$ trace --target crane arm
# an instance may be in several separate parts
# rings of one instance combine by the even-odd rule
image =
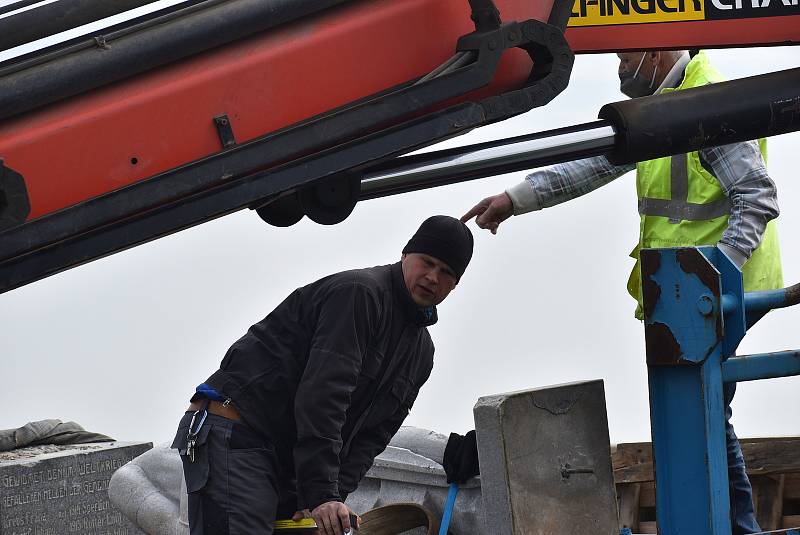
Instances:
[[[344,0],[203,0],[78,43],[0,65],[0,293],[69,268],[245,208],[254,209],[266,222],[283,227],[307,216],[323,225],[346,219],[358,200],[483,176],[493,166],[428,181],[374,180],[388,169],[391,175],[415,162],[400,155],[544,105],[567,86],[575,53],[616,50],[773,45],[800,42],[798,0],[587,0],[531,2],[527,0],[376,0],[355,2]],[[631,113],[603,117],[613,134],[576,151],[548,148],[547,161],[562,161],[578,154],[618,153],[636,128]],[[767,127],[750,131],[754,137],[771,134]],[[790,93],[785,118],[795,114]],[[794,130],[800,121],[786,119]]]

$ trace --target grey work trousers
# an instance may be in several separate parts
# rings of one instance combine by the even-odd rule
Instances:
[[[272,535],[275,517],[290,518],[296,509],[296,495],[294,491],[294,480],[281,477],[280,463],[273,447],[243,423],[208,413],[196,437],[193,462],[187,452],[187,437],[193,412],[187,412],[181,420],[172,447],[178,449],[181,455],[188,494],[188,515],[191,535],[250,535],[257,534]]]

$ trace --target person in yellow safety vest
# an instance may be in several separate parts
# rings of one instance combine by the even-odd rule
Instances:
[[[743,270],[745,291],[775,289],[783,286],[779,246],[774,219],[779,215],[776,187],[766,171],[766,140],[743,142],[622,166],[614,166],[603,156],[568,162],[536,170],[518,184],[499,194],[483,199],[461,218],[465,222],[476,216],[476,225],[496,234],[500,224],[510,217],[553,206],[593,191],[635,168],[640,222],[639,242],[631,254],[637,261],[629,279],[628,290],[638,302],[636,317],[642,320],[641,289],[638,255],[640,248],[710,245],[717,245]],[[691,88],[722,80],[722,76],[711,66],[704,52],[690,54],[686,51],[646,51],[619,54],[620,91],[633,98]],[[746,474],[740,445],[730,422],[731,412],[730,403],[735,392],[735,384],[725,384],[726,431],[733,535],[756,533],[761,531],[755,518],[751,486]]]

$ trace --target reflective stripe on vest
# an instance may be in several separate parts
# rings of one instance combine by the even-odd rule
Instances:
[[[642,198],[638,200],[638,210],[640,215],[666,217],[672,223],[677,224],[684,220],[697,221],[712,219],[730,214],[732,203],[727,196],[706,204],[688,203],[689,178],[687,167],[687,157],[685,153],[672,156],[670,165],[671,181],[671,193],[672,199]]]

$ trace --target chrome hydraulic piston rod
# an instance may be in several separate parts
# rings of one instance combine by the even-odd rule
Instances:
[[[578,159],[603,154],[612,150],[615,145],[615,129],[606,121],[595,122],[490,142],[398,158],[380,168],[374,168],[362,178],[360,199],[369,199],[523,170],[531,169],[554,163]]]
[[[800,67],[671,93],[607,104],[599,112],[600,121],[497,141],[399,158],[364,171],[359,199],[368,199],[533,168],[603,154],[614,164],[630,163],[722,145],[797,131],[800,127]]]

